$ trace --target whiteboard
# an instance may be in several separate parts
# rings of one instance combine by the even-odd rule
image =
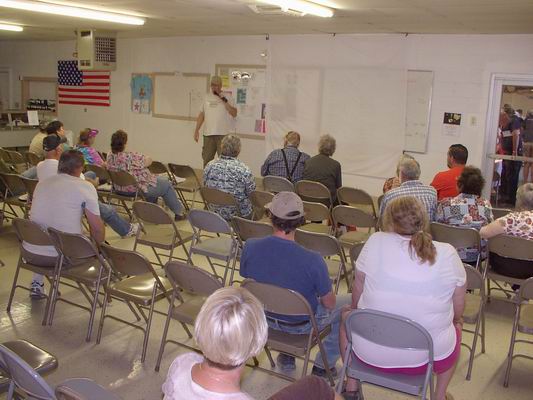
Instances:
[[[411,70],[407,70],[407,91],[405,127],[405,139],[404,150],[421,153],[425,153],[427,148],[427,143],[429,132],[429,127],[433,81],[433,71]]]
[[[153,73],[153,117],[186,120],[192,121],[196,119],[204,100],[205,96],[209,89],[210,74],[198,73]]]

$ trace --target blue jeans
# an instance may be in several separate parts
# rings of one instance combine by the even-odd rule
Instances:
[[[35,166],[32,166],[21,174],[21,176],[22,176],[29,179],[37,179],[37,170]]]
[[[179,215],[182,213],[183,208],[182,204],[178,198],[176,192],[167,178],[162,177],[158,176],[156,186],[151,186],[144,194],[146,198],[149,202],[156,203],[158,198],[162,197],[164,202],[174,214]]]
[[[351,295],[337,295],[335,308],[331,310],[326,309],[320,302],[315,313],[315,317],[319,330],[320,330],[331,323],[331,331],[323,342],[324,349],[326,353],[326,358],[330,368],[334,368],[340,356],[339,341],[339,335],[341,320],[341,310],[343,306],[351,304]],[[279,320],[268,317],[267,322],[270,328],[288,333],[303,334],[308,333],[312,330],[312,326],[310,322],[299,325],[292,325],[286,324]],[[320,350],[315,357],[314,365],[321,369],[325,369],[322,359]]]
[[[110,205],[99,202],[100,215],[103,221],[105,221],[115,232],[121,236],[125,236],[129,231],[130,227],[130,223],[120,217],[114,208]]]

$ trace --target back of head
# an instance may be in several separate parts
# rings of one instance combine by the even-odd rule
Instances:
[[[291,146],[298,147],[300,143],[301,138],[299,133],[295,131],[290,131],[286,134],[285,139],[285,146]]]
[[[49,123],[46,128],[46,132],[49,134],[53,134],[58,132],[63,126],[63,123],[57,120]]]
[[[318,149],[320,154],[325,155],[330,157],[335,153],[336,147],[336,140],[332,136],[325,134],[327,135],[322,135],[319,140]]]
[[[453,158],[454,162],[458,164],[465,165],[467,161],[468,157],[468,151],[466,147],[464,145],[460,144],[452,144],[449,148],[448,152],[449,156]]]
[[[418,180],[421,172],[419,163],[413,158],[404,157],[400,160],[399,165],[399,170],[400,174],[399,174],[402,181]]]
[[[80,132],[79,136],[78,143],[84,145],[90,145],[91,141],[91,139],[95,137],[98,133],[98,130],[89,128],[86,128],[81,131]]]
[[[60,173],[72,175],[79,169],[83,168],[84,162],[84,158],[82,153],[76,150],[70,150],[63,152],[59,160],[58,171]]]
[[[429,219],[426,211],[423,205],[419,200],[412,196],[403,196],[395,199],[389,202],[384,213],[382,225],[384,231],[393,232],[402,235],[411,236],[409,247],[409,253],[414,260],[415,256],[422,263],[428,262],[432,265],[435,261],[436,255],[436,250],[431,237],[426,231],[429,225]]]
[[[217,290],[204,303],[195,323],[195,339],[206,359],[217,367],[229,369],[237,367],[245,363],[248,358],[255,356],[261,352],[267,340],[268,328],[262,304],[246,289],[235,287],[226,287]]]
[[[126,132],[122,130],[117,130],[116,132],[112,134],[111,141],[111,147],[112,153],[116,154],[121,152],[124,151],[128,136]]]
[[[287,235],[294,231],[305,223],[304,209],[302,200],[296,193],[285,191],[276,194],[273,198],[272,201],[265,206],[269,212],[272,224],[275,230],[283,232]]]
[[[221,152],[223,156],[230,157],[236,157],[240,154],[241,148],[241,142],[238,136],[232,134],[228,134],[222,139],[221,146]]]
[[[519,210],[533,210],[533,183],[527,183],[520,186],[517,191],[516,202],[516,208]]]
[[[414,160],[414,157],[406,153],[405,153],[401,155],[398,161],[397,167],[396,170],[396,176],[398,176],[399,178],[400,172],[400,166],[403,160]]]
[[[479,168],[472,166],[466,166],[457,180],[457,186],[460,192],[460,193],[469,194],[480,196],[484,186],[485,181]]]

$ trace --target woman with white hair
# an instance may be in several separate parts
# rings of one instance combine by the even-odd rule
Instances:
[[[226,287],[218,290],[209,297],[202,307],[195,324],[195,339],[203,355],[195,353],[188,353],[178,356],[169,368],[167,379],[163,385],[164,400],[252,400],[252,398],[240,390],[240,381],[247,360],[259,354],[265,345],[268,334],[268,327],[262,304],[246,289],[234,287]],[[326,381],[314,376],[308,376],[273,395],[269,400],[286,400],[298,398],[313,400],[329,400],[338,399]]]

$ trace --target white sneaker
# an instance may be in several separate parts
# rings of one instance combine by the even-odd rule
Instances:
[[[41,300],[47,297],[45,293],[44,292],[44,283],[41,283],[37,281],[32,281],[31,285],[30,294],[30,298],[36,300]]]
[[[129,237],[136,236],[139,230],[140,230],[140,226],[139,223],[131,223],[130,226],[130,228],[127,234],[124,236],[122,237]]]

